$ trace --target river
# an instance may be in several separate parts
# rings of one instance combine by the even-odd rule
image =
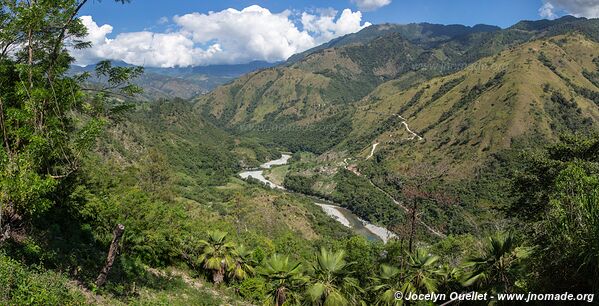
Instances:
[[[274,183],[266,179],[263,175],[263,170],[250,170],[248,171],[244,171],[238,174],[240,177],[244,179],[252,178],[256,179],[274,189],[278,189],[285,190],[285,188]],[[269,169],[275,166],[285,165],[292,156],[288,154],[282,154],[282,157],[278,159],[269,161],[259,166],[262,169]]]
[[[315,205],[319,206],[327,215],[347,227],[351,229],[356,233],[372,241],[376,240],[380,240],[385,243],[391,238],[396,237],[396,235],[385,228],[374,225],[361,219],[349,210],[338,205],[338,204],[330,202],[307,195],[300,194],[314,200]],[[282,154],[281,158],[269,161],[259,166],[261,169],[244,171],[238,174],[241,178],[246,179],[251,177],[258,180],[267,185],[271,188],[276,189],[285,190],[285,188],[270,181],[264,177],[262,169],[270,169],[270,168],[287,164],[292,155],[286,154]]]

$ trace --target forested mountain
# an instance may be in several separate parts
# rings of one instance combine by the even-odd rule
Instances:
[[[524,21],[506,29],[484,25],[387,24],[371,26],[297,55],[275,66],[259,62],[246,65],[194,68],[148,69],[104,61],[84,69],[73,69],[68,47],[85,48],[86,29],[76,17],[84,1],[4,1],[0,14],[0,172],[0,304],[15,305],[354,305],[416,305],[397,296],[474,291],[495,296],[505,293],[574,293],[579,301],[594,301],[588,294],[599,294],[599,20],[569,17],[548,21]],[[188,101],[172,96],[191,97],[216,84],[246,73],[206,94]],[[282,164],[264,162],[281,157],[282,151],[292,156]],[[350,222],[351,218],[370,234],[364,237]],[[241,171],[262,175],[241,179]],[[503,304],[491,298],[482,303]]]
[[[384,151],[379,157],[390,158],[408,168],[412,164],[442,160],[453,165],[453,176],[457,179],[470,175],[486,157],[508,148],[519,142],[528,143],[532,146],[557,139],[560,134],[592,131],[598,128],[599,115],[599,82],[596,72],[599,68],[599,43],[579,34],[574,34],[537,40],[517,46],[476,62],[462,71],[427,81],[407,89],[401,89],[401,81],[390,81],[380,86],[357,104],[352,124],[352,132],[338,149],[362,150],[364,156],[368,155],[372,143],[380,143],[378,149]],[[414,137],[401,122],[407,122],[411,131],[419,135],[422,139],[405,140]]]
[[[350,209],[361,211],[361,217],[393,225],[398,217],[387,217],[382,213],[393,209],[393,203],[381,205],[379,200],[356,197],[348,199],[341,194],[348,183],[343,167],[365,176],[378,186],[400,198],[407,200],[400,190],[412,181],[423,180],[426,173],[440,172],[440,177],[427,183],[455,197],[451,202],[460,204],[451,206],[433,201],[423,205],[423,218],[438,228],[452,234],[477,231],[484,232],[486,226],[495,226],[501,215],[493,214],[492,210],[505,208],[510,202],[509,183],[512,170],[520,167],[522,150],[538,148],[558,141],[561,136],[571,133],[592,135],[599,130],[599,90],[597,83],[599,56],[597,52],[598,43],[581,34],[540,39],[505,50],[493,56],[482,59],[460,71],[406,88],[401,85],[402,80],[394,80],[384,83],[355,105],[346,137],[320,158],[307,160],[289,173],[291,189],[302,182],[303,190],[320,196],[344,199]],[[377,192],[371,188],[363,192]]]
[[[425,24],[373,26],[341,39],[352,43],[331,43],[333,47],[317,48],[291,60],[286,64],[246,75],[199,98],[196,106],[200,112],[222,126],[240,131],[260,131],[263,137],[267,137],[292,149],[309,149],[316,152],[322,152],[340,142],[350,130],[351,118],[360,100],[370,93],[379,85],[391,80],[402,90],[435,77],[454,73],[481,59],[526,42],[543,37],[555,36],[561,33],[580,32],[595,40],[598,26],[597,20],[590,20],[565,17],[559,20],[540,22],[523,22],[504,30],[485,26],[473,27],[445,26]],[[330,133],[332,124],[336,133]]]

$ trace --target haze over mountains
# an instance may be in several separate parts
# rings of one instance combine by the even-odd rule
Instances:
[[[208,92],[218,86],[231,81],[240,76],[247,73],[276,65],[278,63],[270,63],[262,61],[255,61],[246,64],[228,65],[216,65],[178,68],[180,67],[169,68],[145,67],[145,73],[139,78],[135,80],[135,84],[141,86],[144,90],[143,97],[148,100],[162,99],[174,97],[189,99]],[[71,66],[70,73],[75,74],[85,72],[93,72],[96,65],[89,65],[84,67],[76,66]],[[128,67],[134,66],[121,61],[113,61],[113,66]],[[102,81],[100,80],[90,80],[93,81]]]

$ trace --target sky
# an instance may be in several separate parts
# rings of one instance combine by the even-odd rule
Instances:
[[[290,56],[321,44],[340,36],[356,32],[372,24],[389,23],[403,24],[417,22],[472,25],[481,24],[497,25],[504,28],[523,20],[553,19],[568,14],[580,17],[599,18],[599,0],[362,0],[220,0],[216,1],[194,0],[132,0],[127,4],[118,4],[111,0],[91,0],[81,12],[80,18],[88,30],[87,40],[93,44],[89,49],[72,51],[78,65],[89,65],[104,59],[119,60],[132,64],[153,67],[181,67],[220,64],[239,64],[257,60],[273,62],[284,60]]]

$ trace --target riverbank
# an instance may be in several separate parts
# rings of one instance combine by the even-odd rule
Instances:
[[[345,226],[351,229],[357,234],[363,236],[369,240],[379,240],[385,243],[392,238],[397,237],[395,234],[385,228],[374,225],[360,218],[347,209],[335,203],[326,203],[322,200],[316,200],[311,196],[296,192],[291,192],[314,200],[314,204],[318,206],[330,217]],[[283,153],[281,158],[269,161],[261,165],[259,170],[254,170],[244,171],[238,174],[243,179],[253,178],[258,180],[271,188],[286,191],[284,187],[271,181],[264,176],[264,170],[286,165],[291,157],[291,155]]]

